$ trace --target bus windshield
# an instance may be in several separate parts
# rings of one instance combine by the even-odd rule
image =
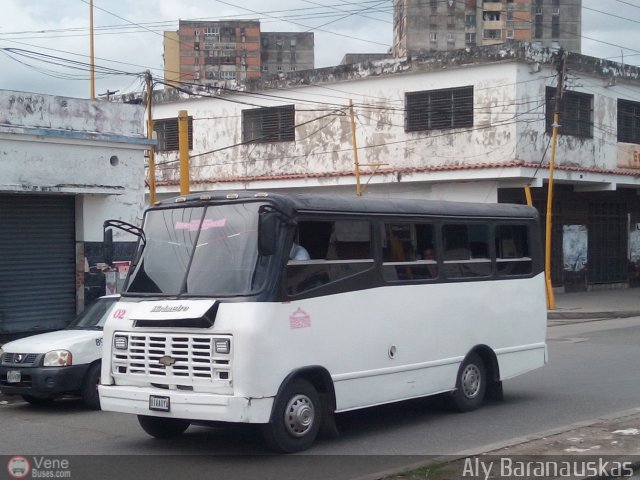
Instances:
[[[218,296],[245,295],[254,293],[261,289],[268,258],[260,256],[258,252],[258,211],[261,204],[257,202],[193,207],[185,206],[147,211],[145,218],[144,229],[146,237],[146,244],[128,282],[126,293],[144,293],[168,295],[195,295]]]

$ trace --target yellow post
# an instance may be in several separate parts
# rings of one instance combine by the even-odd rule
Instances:
[[[179,137],[180,181],[180,195],[186,195],[190,193],[189,164],[188,124],[188,112],[185,110],[180,110],[178,116]]]
[[[552,240],[552,214],[553,200],[554,172],[556,156],[556,151],[559,122],[560,103],[564,88],[565,63],[566,55],[561,49],[559,55],[560,59],[557,69],[557,83],[553,121],[552,144],[549,174],[545,234],[545,278],[547,298],[547,305],[548,309],[552,310],[556,308],[555,299],[552,287],[551,272]]]
[[[531,187],[528,185],[524,187],[526,200],[528,206],[533,206],[532,195],[531,191]]]
[[[559,114],[554,112],[554,119],[552,139],[552,147],[549,173],[547,207],[546,211],[545,260],[545,276],[547,296],[547,303],[548,309],[552,310],[556,308],[552,286],[551,275],[552,237],[552,214],[554,175],[555,158],[557,139],[557,133],[559,121]]]
[[[90,0],[90,96],[91,100],[96,98],[95,91],[95,71],[94,48],[94,34],[93,11],[93,0]]]
[[[152,113],[152,77],[150,72],[148,69],[145,73],[147,100],[146,104],[147,112],[147,139],[153,139],[153,132],[154,125]],[[155,150],[155,145],[150,145],[148,157],[149,177],[149,204],[152,205],[156,202],[156,192],[155,169],[155,160],[154,156]]]
[[[358,196],[362,196],[362,192],[360,180],[360,167],[359,163],[356,136],[356,129],[354,113],[353,104],[352,99],[349,100],[350,118],[351,126],[352,140],[354,155],[354,159],[356,182],[356,193]]]

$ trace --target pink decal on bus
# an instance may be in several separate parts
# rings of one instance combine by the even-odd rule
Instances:
[[[307,328],[311,327],[311,322],[310,315],[299,307],[289,318],[290,325],[290,329]]]

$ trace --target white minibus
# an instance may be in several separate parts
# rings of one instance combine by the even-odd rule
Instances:
[[[105,222],[105,251],[110,253],[114,226],[139,235],[138,246],[122,296],[105,325],[100,397],[103,410],[134,414],[145,431],[156,438],[181,435],[191,424],[235,422],[260,424],[267,444],[279,452],[295,452],[310,448],[321,427],[332,428],[335,413],[443,393],[458,411],[477,409],[486,396],[501,397],[502,381],[546,364],[546,307],[538,214],[534,208],[521,205],[468,203],[312,194],[285,194],[243,191],[193,194],[159,202],[146,211],[141,229],[115,221]]]

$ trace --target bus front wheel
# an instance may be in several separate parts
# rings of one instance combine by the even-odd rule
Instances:
[[[286,453],[292,453],[305,450],[311,446],[317,435],[320,427],[322,416],[320,397],[311,383],[303,379],[296,379],[286,385],[277,397],[270,423],[263,426],[263,434],[265,441],[270,448],[276,451]]]
[[[157,417],[142,415],[138,415],[138,420],[140,425],[146,433],[153,437],[161,439],[172,438],[179,436],[189,427],[190,423],[188,420],[172,418]]]
[[[484,399],[487,383],[486,370],[483,362],[479,355],[472,353],[466,357],[460,366],[456,380],[456,388],[452,393],[452,405],[458,412],[465,412],[477,409],[482,403]]]

